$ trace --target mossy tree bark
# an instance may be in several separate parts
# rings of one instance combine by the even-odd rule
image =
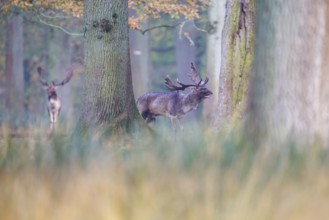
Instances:
[[[321,143],[328,146],[329,130],[329,66],[328,62],[329,56],[329,11],[329,2],[318,0],[313,1],[307,0],[301,0],[297,2],[292,0],[257,0],[256,24],[255,49],[255,55],[254,70],[251,79],[248,109],[248,115],[244,129],[251,138],[266,144],[278,146],[282,144],[294,143],[299,145]]]
[[[215,119],[215,126],[221,128],[235,124],[237,119],[241,118],[242,114],[245,110],[249,81],[249,77],[252,67],[254,46],[255,18],[255,0],[242,0],[238,1],[234,0],[227,0],[226,5],[226,13],[224,27],[222,35],[222,57],[219,80],[218,102]]]
[[[86,126],[101,125],[110,128],[127,130],[139,116],[135,104],[132,85],[132,81],[130,61],[129,44],[128,15],[128,0],[85,0],[84,18],[85,26],[85,59],[86,73],[84,86],[85,98],[85,102],[83,108],[83,120]]]

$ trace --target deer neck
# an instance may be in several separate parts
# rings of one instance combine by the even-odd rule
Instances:
[[[56,91],[52,91],[48,93],[48,98],[49,102],[51,100],[57,100],[58,98]]]
[[[199,101],[197,95],[198,94],[196,94],[192,92],[184,95],[183,94],[182,103],[182,109],[184,113],[186,113],[192,110],[196,109],[196,108],[198,105]]]

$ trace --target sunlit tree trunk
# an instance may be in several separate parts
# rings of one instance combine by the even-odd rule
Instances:
[[[329,122],[329,63],[329,26],[328,1],[316,0],[301,0],[297,2],[292,0],[257,0],[255,48],[255,70],[252,74],[248,108],[248,117],[244,129],[253,140],[260,140],[275,146],[288,141],[303,144],[322,143],[328,146]]]
[[[247,97],[248,85],[249,76],[252,68],[254,45],[255,0],[243,0],[237,1],[231,0],[227,0],[226,5],[226,11],[225,22],[222,37],[222,49],[221,47],[222,56],[219,79],[218,102],[215,120],[215,126],[221,128],[234,125],[240,120],[241,116],[245,109]]]
[[[83,118],[87,125],[100,124],[114,129],[113,131],[119,128],[123,130],[129,127],[138,116],[137,107],[136,109],[133,93],[129,49],[128,18],[128,0],[85,0],[85,12],[84,16],[85,28],[85,62],[86,70],[84,86],[85,97],[84,95],[85,102],[83,108],[84,113]]]
[[[218,98],[219,78],[220,69],[221,63],[222,33],[224,24],[225,14],[225,6],[226,0],[212,0],[209,7],[208,16],[210,24],[210,28],[208,29],[207,44],[207,51],[206,58],[207,56],[206,71],[207,75],[210,80],[207,86],[213,93],[211,100],[204,102],[204,107],[203,114],[208,120],[212,120],[214,116],[215,111]]]
[[[7,23],[6,48],[5,65],[6,87],[6,104],[9,116],[13,120],[18,121],[23,119],[24,105],[24,83],[23,60],[23,15],[12,15],[8,17]]]

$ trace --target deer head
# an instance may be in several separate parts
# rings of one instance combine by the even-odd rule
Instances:
[[[193,63],[191,63],[191,72],[188,76],[194,84],[186,84],[182,83],[177,79],[176,84],[167,76],[165,79],[165,84],[167,88],[171,92],[155,92],[147,93],[137,99],[137,106],[140,113],[144,119],[148,122],[155,121],[155,117],[160,115],[165,116],[170,118],[173,125],[175,121],[180,119],[187,113],[192,110],[196,109],[199,103],[206,98],[212,95],[212,92],[205,87],[209,80],[208,78],[202,80],[195,67]],[[186,94],[179,93],[179,91],[183,91],[188,88],[193,89]]]
[[[176,83],[177,81],[178,86],[174,84],[168,76],[165,78],[165,82],[167,89],[169,89],[171,91],[177,91],[184,90],[191,87],[193,88],[193,93],[197,94],[197,97],[201,100],[206,98],[213,94],[212,93],[212,92],[205,87],[209,80],[208,77],[203,81],[200,76],[195,67],[193,63],[191,63],[191,73],[189,74],[188,75],[192,82],[194,82],[194,84],[185,84],[181,83],[177,78]]]
[[[65,84],[69,82],[73,75],[73,71],[71,67],[66,71],[66,76],[64,80],[58,83],[54,81],[53,80],[50,84],[44,79],[43,74],[44,70],[40,67],[37,68],[37,69],[39,76],[39,80],[43,87],[47,92],[48,98],[48,102],[47,107],[51,125],[52,129],[54,128],[54,123],[56,123],[57,122],[61,107],[61,103],[60,100],[57,95],[56,90],[59,86],[64,86]]]

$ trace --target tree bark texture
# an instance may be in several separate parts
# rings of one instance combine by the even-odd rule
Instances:
[[[301,0],[297,2],[292,0],[257,0],[255,48],[255,72],[252,73],[248,107],[248,116],[244,130],[254,139],[264,141],[272,145],[277,144],[291,142],[302,144],[322,143],[328,145],[329,129],[329,66],[328,62],[329,54],[329,23],[328,2],[321,0]]]
[[[242,0],[238,1],[234,0],[227,0],[226,5],[225,23],[222,35],[222,56],[219,80],[218,101],[215,120],[215,127],[224,127],[234,125],[238,119],[240,119],[245,109],[249,82],[249,76],[252,68],[254,45],[254,40],[255,26],[254,22],[255,16],[255,0]]]
[[[8,113],[12,120],[16,120],[15,121],[23,119],[24,105],[24,83],[23,60],[23,15],[12,15],[8,17],[7,25],[6,46],[5,68],[6,84],[6,102]]]
[[[206,69],[207,75],[210,80],[207,86],[213,93],[212,98],[204,102],[204,106],[203,113],[207,119],[212,120],[215,115],[217,105],[219,84],[219,78],[222,53],[221,55],[222,48],[221,50],[222,44],[222,33],[224,25],[225,13],[225,6],[226,0],[212,0],[209,7],[208,16],[210,24],[209,32],[207,38],[207,55],[206,53],[207,61],[207,65]]]
[[[85,99],[83,119],[87,121],[87,125],[91,125],[95,123],[109,126],[113,128],[125,128],[129,127],[138,114],[133,95],[132,80],[130,63],[129,44],[128,17],[128,0],[85,0],[84,18],[85,20],[85,57],[86,73],[84,87],[85,95]]]

